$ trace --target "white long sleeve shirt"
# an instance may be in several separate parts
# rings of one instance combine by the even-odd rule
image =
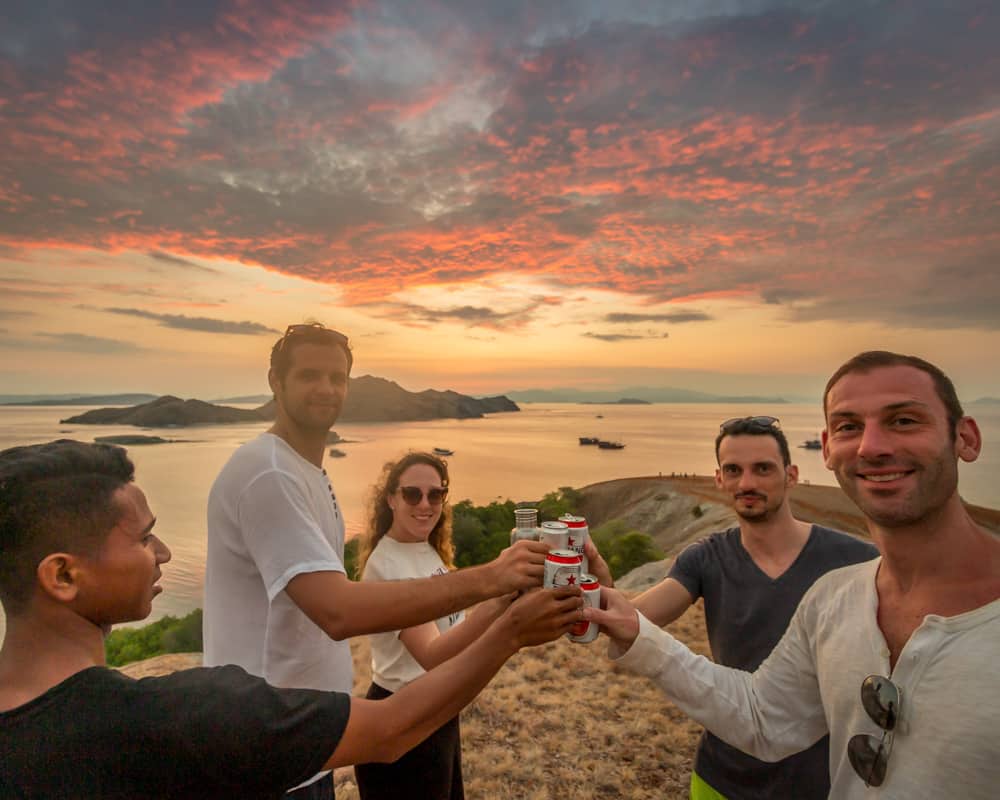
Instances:
[[[881,558],[827,573],[804,597],[786,633],[767,660],[753,674],[723,667],[697,655],[639,614],[640,633],[628,651],[615,659],[624,667],[653,679],[679,708],[728,743],[763,760],[775,761],[810,745],[828,731],[830,735],[831,798],[897,800],[952,798],[992,800],[1000,795],[1000,635],[1000,600],[954,617],[928,615],[906,643],[890,676],[889,651],[877,622],[876,574]],[[902,691],[900,716],[883,786],[866,788],[847,758],[847,742],[856,733],[883,734],[862,708],[859,689],[866,675],[888,675]]]

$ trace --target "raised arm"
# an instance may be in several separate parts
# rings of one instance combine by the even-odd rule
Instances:
[[[661,582],[642,593],[632,600],[632,605],[645,617],[660,628],[678,619],[694,602],[694,598],[690,593],[680,582],[673,578],[667,577]]]
[[[506,549],[492,562],[429,578],[395,581],[352,582],[342,572],[326,571],[299,574],[284,589],[300,609],[332,638],[340,640],[358,635],[410,628],[497,596],[541,585],[547,547],[543,544],[527,540],[518,542]]]
[[[515,598],[515,593],[486,600],[470,611],[462,622],[441,633],[435,622],[429,622],[400,631],[399,638],[412,656],[424,670],[429,670],[454,656],[477,638],[508,608]]]
[[[357,763],[394,761],[454,716],[477,695],[510,656],[522,648],[550,641],[565,633],[580,616],[581,596],[578,587],[566,587],[558,589],[530,592],[522,596],[477,639],[457,655],[383,700],[352,698],[350,717],[343,736],[328,764],[328,768]]]
[[[776,761],[810,746],[828,731],[813,660],[808,644],[801,604],[784,637],[754,674],[721,666],[692,652],[684,645],[637,613],[627,599],[615,590],[602,589],[602,609],[584,609],[584,616],[598,623],[611,640],[608,654],[624,667],[653,680],[680,709],[726,742],[762,760]]]

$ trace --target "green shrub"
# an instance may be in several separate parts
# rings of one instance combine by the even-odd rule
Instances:
[[[649,536],[637,530],[630,530],[624,520],[614,519],[591,531],[591,537],[610,568],[612,575],[616,580],[642,564],[663,559],[664,555]]]
[[[202,609],[198,609],[179,619],[168,615],[155,622],[140,628],[123,628],[112,631],[105,639],[106,661],[111,666],[119,666],[135,661],[173,652],[200,652],[202,648]]]

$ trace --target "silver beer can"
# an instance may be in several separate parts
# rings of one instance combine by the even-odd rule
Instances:
[[[583,598],[585,606],[600,609],[600,585],[598,579],[593,575],[583,573],[578,580],[583,592]],[[567,637],[575,643],[588,643],[594,641],[599,633],[599,627],[596,623],[588,621],[581,621],[573,626]]]
[[[573,551],[564,549],[551,550],[547,555],[544,566],[543,588],[550,589],[565,586],[571,586],[578,585],[581,573],[581,563],[579,555]]]
[[[589,570],[589,562],[585,552],[585,544],[589,537],[589,527],[586,519],[582,516],[566,514],[559,517],[559,521],[566,523],[568,528],[569,538],[567,543],[569,549],[575,550],[582,558],[582,568],[585,573]]]
[[[569,530],[566,523],[557,521],[547,521],[541,523],[541,541],[549,546],[550,551],[555,550],[562,550],[569,549]]]

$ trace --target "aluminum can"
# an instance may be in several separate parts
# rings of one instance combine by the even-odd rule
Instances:
[[[585,553],[585,544],[589,538],[589,527],[586,519],[582,516],[578,516],[566,514],[559,517],[559,520],[566,523],[568,527],[569,533],[568,548],[576,551],[582,558],[582,568],[585,574],[589,568],[589,561]]]
[[[600,585],[598,580],[594,575],[582,573],[579,579],[585,605],[594,608],[600,608]],[[599,633],[599,626],[595,623],[588,621],[581,621],[575,625],[567,635],[570,640],[576,643],[588,643],[594,641]]]
[[[581,573],[580,558],[574,551],[562,549],[564,550],[552,550],[547,554],[544,566],[543,588],[550,589],[565,586],[571,586],[578,585]]]
[[[541,523],[541,541],[548,545],[550,551],[555,550],[562,550],[569,549],[569,531],[566,523],[557,521],[547,521]]]

